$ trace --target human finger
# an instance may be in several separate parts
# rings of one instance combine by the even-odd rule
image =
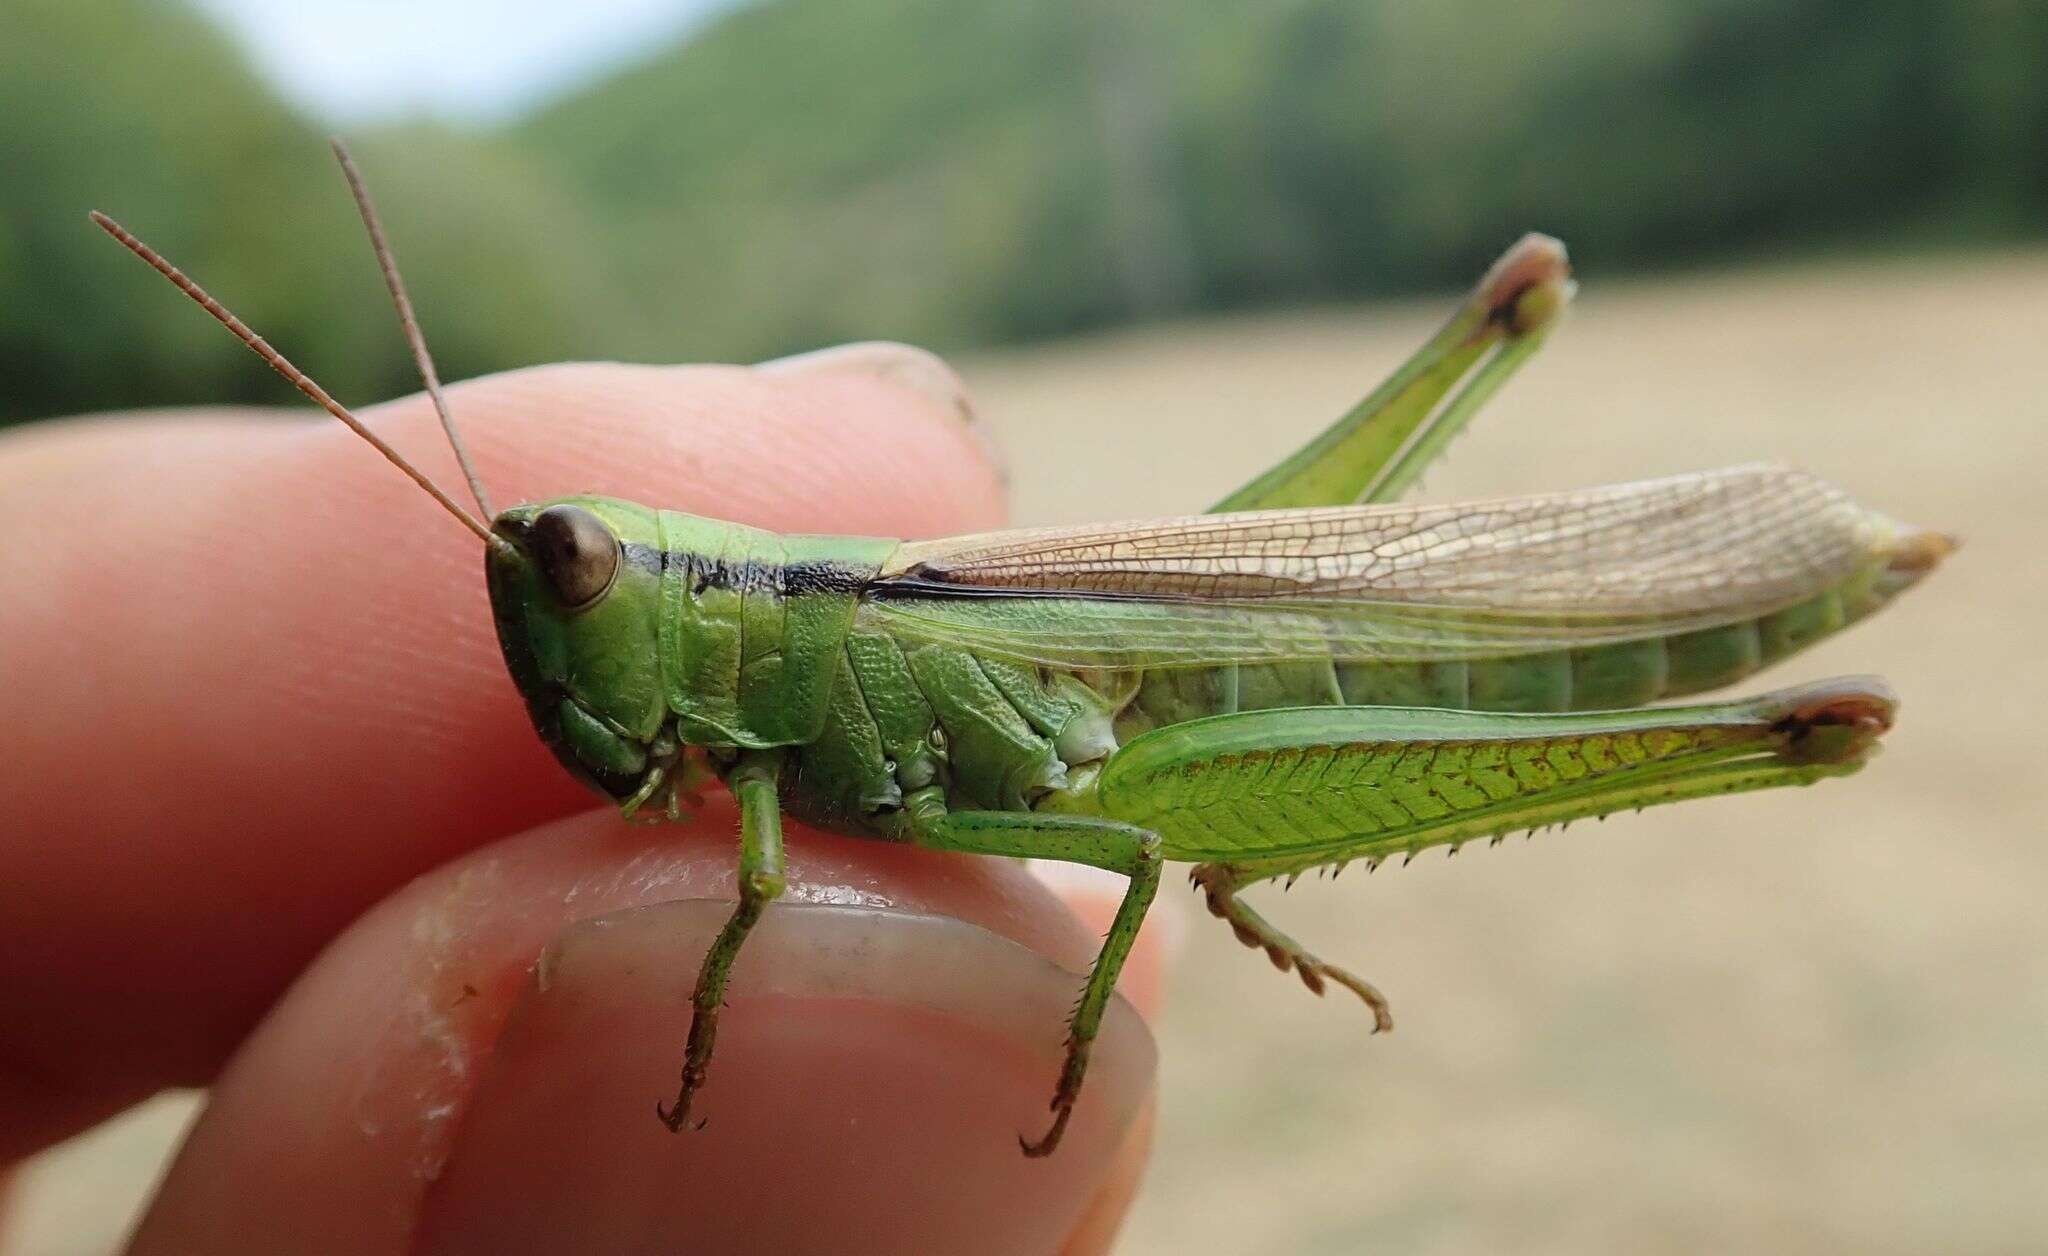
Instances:
[[[342,925],[410,877],[480,843],[588,805],[535,739],[498,656],[472,538],[337,423],[266,423],[227,414],[53,424],[0,437],[0,500],[34,528],[0,565],[0,690],[10,705],[10,767],[0,782],[0,975],[13,1011],[0,1035],[1,1160],[50,1141],[166,1084],[203,1082],[286,983]],[[778,529],[903,534],[975,529],[999,521],[1003,491],[970,433],[957,381],[930,357],[900,346],[861,359],[778,368],[563,365],[494,376],[448,390],[486,477],[502,501],[595,490]],[[458,483],[424,398],[372,408],[368,420],[445,484]]]

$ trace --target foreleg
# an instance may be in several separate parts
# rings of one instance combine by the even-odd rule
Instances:
[[[739,803],[741,815],[741,848],[737,906],[704,958],[693,994],[693,1011],[678,1096],[669,1108],[657,1104],[657,1115],[671,1131],[680,1131],[687,1122],[694,1096],[703,1085],[713,1051],[731,966],[766,905],[782,895],[786,882],[777,782],[780,760],[776,754],[756,752],[745,755],[727,776],[727,783]]]

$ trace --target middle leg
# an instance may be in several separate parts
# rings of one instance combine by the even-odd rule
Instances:
[[[1069,1026],[1064,1064],[1050,1104],[1055,1119],[1039,1140],[1018,1139],[1025,1155],[1035,1158],[1049,1155],[1061,1141],[1085,1077],[1090,1053],[1119,976],[1160,883],[1162,862],[1160,837],[1130,824],[1092,817],[985,811],[971,811],[930,816],[918,822],[914,838],[920,845],[980,854],[1043,858],[1087,864],[1127,875],[1130,882],[1087,980]]]

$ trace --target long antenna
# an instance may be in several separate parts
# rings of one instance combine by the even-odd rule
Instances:
[[[483,485],[442,393],[440,380],[367,187],[345,144],[338,137],[329,141],[355,200],[421,378],[483,518],[490,519],[497,515],[489,504]]]
[[[381,453],[487,544],[507,544],[459,504],[327,392],[186,275],[111,218],[96,210],[89,214],[92,221],[180,289],[311,400],[323,407]]]

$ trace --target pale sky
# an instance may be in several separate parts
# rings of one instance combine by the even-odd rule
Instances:
[[[276,0],[196,0],[234,35],[284,94],[329,121],[357,123],[427,113],[458,120],[493,122],[591,75],[648,54],[718,11],[736,7],[739,0]]]

